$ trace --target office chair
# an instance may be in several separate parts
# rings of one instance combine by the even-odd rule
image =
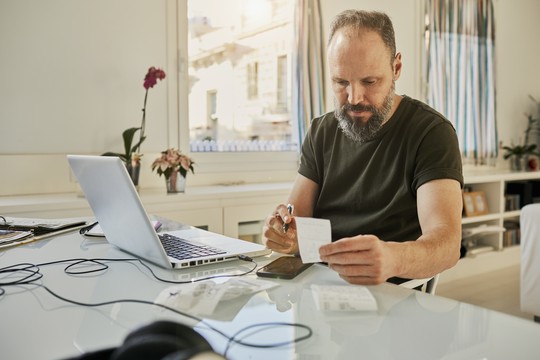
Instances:
[[[520,220],[521,237],[520,244],[521,257],[520,270],[520,303],[521,311],[533,314],[535,322],[540,322],[540,204],[530,204],[525,206],[521,209]]]
[[[413,279],[400,284],[398,285],[409,289],[414,289],[419,287],[422,286],[422,291],[434,295],[438,281],[439,277],[439,274],[429,278],[419,279]]]

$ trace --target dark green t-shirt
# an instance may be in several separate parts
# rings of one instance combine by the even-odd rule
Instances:
[[[416,192],[421,185],[434,179],[455,179],[463,186],[462,164],[456,133],[451,123],[440,114],[422,102],[404,96],[393,116],[382,127],[374,140],[364,143],[357,143],[346,137],[339,127],[333,112],[314,119],[303,144],[299,173],[317,183],[320,191],[314,210],[314,217],[329,219],[331,223],[333,240],[361,234],[373,234],[386,241],[405,241],[417,239],[421,234],[417,213]]]

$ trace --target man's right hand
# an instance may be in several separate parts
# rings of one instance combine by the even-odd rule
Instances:
[[[263,240],[267,248],[281,253],[290,254],[295,254],[299,251],[298,247],[296,223],[292,214],[289,214],[286,204],[279,204],[271,215],[266,218],[264,227],[263,228]],[[285,230],[283,224],[288,224],[288,229]]]

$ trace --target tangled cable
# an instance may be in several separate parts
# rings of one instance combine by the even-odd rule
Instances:
[[[313,332],[309,326],[297,323],[275,322],[253,324],[241,329],[231,336],[213,326],[201,318],[162,304],[144,300],[132,299],[118,299],[96,303],[86,303],[64,297],[38,281],[44,277],[40,267],[63,263],[69,263],[64,269],[64,273],[68,275],[81,275],[106,271],[110,266],[105,262],[137,262],[147,269],[156,280],[167,283],[184,284],[222,277],[242,276],[252,272],[257,268],[257,263],[249,257],[244,257],[240,260],[251,262],[255,265],[246,272],[235,274],[226,274],[216,275],[184,281],[176,281],[159,278],[150,267],[137,258],[111,259],[86,259],[82,258],[58,260],[39,264],[21,263],[0,268],[0,297],[7,296],[4,287],[18,285],[35,285],[44,289],[51,295],[58,299],[71,304],[86,307],[97,307],[121,303],[135,303],[156,306],[196,321],[225,338],[228,342],[222,356],[226,355],[232,344],[256,348],[274,348],[292,344],[310,338]],[[306,333],[291,340],[281,342],[264,344],[244,341],[245,337],[239,339],[240,335],[251,329],[277,326],[284,326],[304,329]],[[92,264],[93,268],[78,268],[78,266],[87,266]]]

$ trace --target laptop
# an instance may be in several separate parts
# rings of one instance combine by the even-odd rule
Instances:
[[[108,242],[124,251],[151,262],[164,268],[186,268],[225,261],[236,260],[240,254],[251,258],[268,254],[272,251],[261,245],[192,227],[158,234],[155,229],[146,211],[122,161],[117,157],[99,156],[67,155],[69,164],[83,191],[96,218],[99,223]],[[188,257],[184,257],[186,252],[181,247],[197,247],[196,251],[187,250],[192,254]],[[174,252],[182,252],[181,256],[171,254]]]

